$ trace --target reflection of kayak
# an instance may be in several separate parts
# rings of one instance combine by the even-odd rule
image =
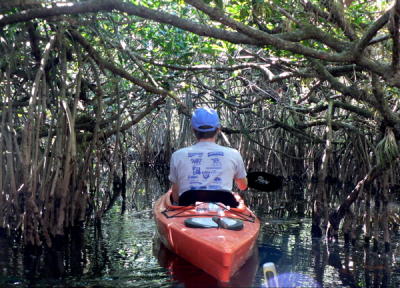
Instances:
[[[185,285],[181,286],[187,288],[229,287],[233,287],[237,288],[242,287],[253,287],[254,285],[256,275],[259,264],[258,251],[256,246],[254,252],[241,268],[233,275],[228,283],[222,283],[213,277],[191,264],[168,249],[162,244],[159,238],[156,238],[153,243],[153,249],[154,256],[156,256],[160,265],[168,270],[172,281],[176,281]],[[177,287],[180,287],[178,283]]]
[[[170,191],[158,199],[154,207],[154,215],[160,240],[166,247],[192,264],[196,266],[222,282],[229,282],[232,275],[239,270],[239,269],[253,253],[260,227],[260,222],[253,213],[244,204],[238,195],[236,196],[240,203],[238,208],[230,208],[218,203],[200,203],[195,206],[172,206],[170,199]]]

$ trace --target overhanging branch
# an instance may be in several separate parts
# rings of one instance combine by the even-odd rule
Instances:
[[[295,43],[275,37],[263,31],[252,28],[230,18],[224,14],[222,10],[208,6],[201,0],[185,0],[185,2],[189,4],[208,15],[212,19],[221,23],[253,39],[256,39],[264,45],[270,45],[280,49],[282,49],[317,59],[323,59],[327,61],[338,62],[351,62],[354,58],[352,54],[347,52],[339,53],[331,53],[325,52],[304,46],[298,43]]]
[[[73,39],[77,41],[88,53],[100,67],[103,67],[113,73],[141,87],[148,92],[164,96],[168,96],[175,100],[179,107],[185,114],[189,113],[187,106],[181,102],[179,98],[172,94],[170,91],[158,88],[139,79],[133,76],[122,68],[120,68],[110,61],[102,58],[98,52],[88,43],[84,37],[80,35],[76,30],[70,29],[69,32]]]
[[[45,19],[54,18],[55,16],[84,14],[100,12],[108,12],[117,11],[162,23],[174,26],[201,36],[210,37],[227,41],[238,44],[244,44],[261,45],[261,42],[240,33],[215,28],[199,23],[180,18],[175,15],[164,12],[156,11],[145,7],[123,2],[119,0],[105,0],[99,1],[93,0],[91,1],[75,3],[71,5],[46,8],[31,9],[19,14],[14,14],[0,18],[0,28],[4,27],[7,25],[29,21],[33,19]]]

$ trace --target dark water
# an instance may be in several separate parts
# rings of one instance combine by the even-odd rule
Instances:
[[[263,287],[262,263],[273,262],[277,270],[280,287],[400,287],[400,235],[393,237],[392,252],[388,254],[374,253],[364,249],[361,243],[350,247],[344,247],[343,243],[329,245],[322,240],[314,240],[310,238],[310,221],[306,219],[284,219],[261,215],[262,229],[255,254],[234,278],[230,285],[223,285],[162,247],[154,237],[155,226],[151,214],[151,204],[162,192],[156,181],[145,179],[137,183],[130,207],[124,215],[120,215],[118,203],[107,215],[100,228],[92,225],[83,228],[83,232],[65,242],[58,244],[56,248],[49,251],[24,252],[18,244],[0,236],[0,287],[224,287]]]

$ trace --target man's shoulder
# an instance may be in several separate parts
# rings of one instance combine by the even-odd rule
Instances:
[[[211,153],[213,153],[209,151],[209,147],[208,149],[200,146],[201,147],[199,147],[195,145],[191,145],[193,146],[184,147],[177,150],[172,154],[175,155],[183,155],[198,152],[203,152],[207,151]],[[238,154],[240,155],[239,151],[237,149],[217,144],[215,146],[212,150],[223,152],[224,152],[231,155],[232,154]]]
[[[221,147],[219,148],[230,153],[239,153],[239,151],[237,149],[225,146],[219,145],[217,146]]]
[[[213,152],[210,152],[211,154],[220,153],[220,156],[224,156],[233,159],[240,159],[241,157],[241,156],[238,150],[234,148],[229,147],[220,145],[218,145]]]

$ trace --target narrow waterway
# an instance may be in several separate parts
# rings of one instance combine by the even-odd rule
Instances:
[[[262,221],[262,229],[258,242],[258,247],[254,254],[228,285],[222,285],[211,277],[162,247],[154,236],[155,226],[151,212],[152,203],[164,190],[155,177],[142,177],[140,181],[134,185],[135,189],[127,211],[121,216],[119,203],[106,216],[101,226],[89,225],[73,233],[75,236],[57,245],[54,249],[41,251],[24,251],[19,244],[3,236],[0,237],[0,287],[263,287],[262,263],[273,262],[278,273],[279,287],[400,287],[400,235],[396,235],[392,243],[392,251],[388,254],[372,252],[364,248],[361,241],[354,246],[346,247],[341,243],[328,245],[322,240],[310,239],[310,221],[306,218],[294,218],[259,215]],[[257,211],[263,211],[258,207],[252,207]]]

